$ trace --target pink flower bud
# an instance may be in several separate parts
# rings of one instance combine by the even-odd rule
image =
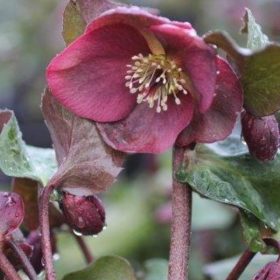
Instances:
[[[22,222],[24,217],[24,206],[23,202],[21,198],[18,194],[11,192],[0,192],[0,211],[1,215],[0,224],[0,240],[4,239],[7,236],[17,229],[18,229]]]
[[[60,207],[65,217],[66,221],[72,228],[77,234],[88,235],[95,235],[102,231],[105,224],[105,211],[101,201],[97,197],[93,195],[89,196],[79,196],[71,194],[67,192],[63,192],[62,199],[60,203]]]
[[[244,138],[247,143],[250,153],[256,158],[262,161],[266,161],[274,159],[278,149],[279,143],[279,129],[277,121],[274,115],[259,118],[254,116],[247,112],[242,113],[242,131]]]

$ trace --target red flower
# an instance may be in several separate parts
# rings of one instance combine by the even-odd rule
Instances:
[[[174,22],[164,18],[156,16],[136,7],[128,8],[121,7],[108,11],[91,23],[84,34],[75,41],[60,54],[53,59],[47,70],[47,78],[49,86],[54,96],[65,106],[78,115],[96,121],[105,142],[114,148],[126,152],[138,152],[159,153],[172,146],[180,132],[189,125],[193,118],[206,113],[215,99],[216,81],[217,71],[220,71],[220,81],[223,82],[223,75],[229,84],[226,88],[228,97],[226,101],[233,109],[228,112],[230,122],[226,129],[222,129],[218,139],[224,138],[230,133],[236,118],[236,113],[240,111],[242,102],[241,91],[236,76],[225,62],[220,63],[213,49],[206,44],[196,33],[189,23]],[[232,90],[232,85],[236,85]]]

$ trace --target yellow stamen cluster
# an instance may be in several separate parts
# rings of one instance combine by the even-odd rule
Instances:
[[[127,65],[128,69],[127,74],[125,77],[126,82],[125,86],[129,88],[130,93],[134,94],[138,93],[137,99],[137,103],[147,102],[152,109],[156,103],[156,111],[159,113],[168,109],[167,101],[169,94],[173,96],[177,105],[181,104],[178,93],[188,94],[188,92],[184,86],[187,82],[183,77],[182,69],[177,66],[175,62],[164,55],[154,55],[150,54],[144,57],[141,53],[136,56],[132,56],[132,65]]]

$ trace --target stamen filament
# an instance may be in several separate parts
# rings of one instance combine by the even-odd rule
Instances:
[[[127,65],[128,69],[127,74],[125,77],[125,86],[129,88],[130,93],[134,94],[138,93],[137,99],[137,103],[147,102],[150,108],[153,108],[156,101],[156,112],[167,111],[168,107],[167,103],[169,95],[174,97],[175,104],[179,105],[182,103],[178,95],[181,93],[185,95],[189,93],[186,87],[185,87],[187,83],[183,76],[183,70],[177,66],[175,62],[169,59],[164,55],[154,55],[150,54],[145,57],[141,54],[132,57],[133,65]]]

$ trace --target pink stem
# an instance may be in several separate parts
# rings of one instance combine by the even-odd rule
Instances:
[[[171,236],[171,240],[169,262],[169,269],[168,280],[186,280],[188,275],[188,263],[190,250],[191,228],[192,197],[192,193],[191,189],[188,185],[178,182],[175,177],[175,174],[182,163],[184,159],[184,149],[182,148],[174,147],[173,152],[173,180],[172,203],[172,215]]]
[[[7,258],[0,249],[0,268],[1,270],[5,275],[8,280],[21,280],[15,269],[8,259]]]
[[[51,240],[50,235],[49,214],[49,202],[50,196],[54,188],[52,185],[48,185],[50,186],[45,187],[42,192],[39,199],[40,202],[39,205],[40,218],[39,216],[40,223],[40,226],[42,237],[41,239],[43,255],[45,270],[46,268],[46,279],[49,280],[55,280],[56,276],[53,263],[53,258]]]
[[[94,259],[92,254],[85,241],[84,238],[73,233],[73,235],[77,242],[83,254],[85,259],[88,264],[92,263]]]
[[[257,253],[252,252],[247,249],[244,252],[233,269],[229,275],[226,279],[227,280],[235,280],[239,279],[239,278],[244,271],[255,255]]]
[[[30,279],[31,280],[35,280],[37,279],[37,275],[33,267],[25,253],[20,246],[17,245],[16,242],[12,241],[9,241],[9,244],[17,255],[19,259],[20,259],[23,266],[24,270]]]

